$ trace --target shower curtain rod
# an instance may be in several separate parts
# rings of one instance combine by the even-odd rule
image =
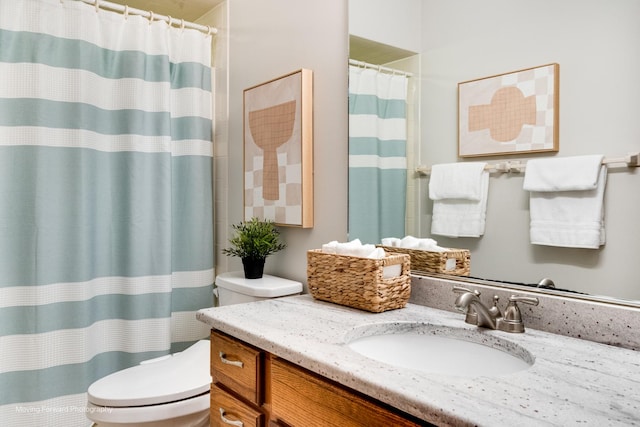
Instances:
[[[180,28],[186,28],[198,30],[209,35],[213,34],[217,34],[217,28],[184,21],[184,19],[178,19],[163,15],[156,14],[151,11],[146,11],[130,7],[126,5],[122,5],[102,0],[73,0],[76,1],[80,1],[95,6],[96,10],[101,9],[109,10],[122,13],[126,16],[129,15],[139,15],[148,19],[151,21],[160,20],[167,22],[171,26],[176,26]],[[62,4],[66,0],[60,0]]]
[[[378,71],[401,75],[408,77],[412,77],[413,75],[412,73],[399,70],[387,67],[381,65],[373,64],[362,61],[351,59],[349,59],[349,64],[352,65],[363,68],[370,68],[377,69]]]

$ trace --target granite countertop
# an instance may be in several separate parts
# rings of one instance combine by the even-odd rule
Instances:
[[[464,323],[464,315],[409,303],[405,308],[376,314],[315,300],[309,294],[291,297],[199,310],[197,318],[210,326],[298,365],[436,425],[472,425],[567,426],[571,425],[624,426],[640,425],[640,352],[549,333],[528,328],[524,334],[512,334],[480,328]],[[526,370],[499,376],[474,378],[450,376],[394,367],[362,356],[344,344],[362,325],[416,322],[466,329],[490,339],[498,337],[521,346],[533,355],[535,363]],[[473,365],[473,354],[469,354],[469,363]]]

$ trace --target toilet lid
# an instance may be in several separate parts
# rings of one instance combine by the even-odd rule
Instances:
[[[302,292],[303,287],[301,282],[291,280],[265,274],[260,279],[246,279],[243,271],[234,271],[220,274],[215,278],[215,286],[248,296],[263,298],[274,298],[296,294]]]
[[[201,340],[191,346],[184,351],[158,361],[139,365],[113,373],[93,383],[88,390],[88,400],[95,405],[114,407],[140,406],[167,403],[192,397],[209,391],[211,382],[210,369],[210,342],[206,340]]]

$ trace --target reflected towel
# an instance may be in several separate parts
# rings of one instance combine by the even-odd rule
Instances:
[[[560,158],[546,159],[539,159],[529,160],[527,163],[523,187],[526,191],[569,191],[592,190],[596,188],[599,181],[600,169],[604,155],[586,155]]]
[[[459,199],[480,201],[483,196],[483,191],[481,177],[486,166],[486,162],[467,162],[465,163],[455,163],[434,165],[431,170],[429,185],[429,196],[431,200],[455,199]]]
[[[581,156],[577,158],[556,159],[528,161],[523,188],[530,191],[530,239],[532,244],[551,246],[596,249],[605,244],[604,211],[604,194],[606,186],[607,168],[601,164],[602,156]],[[564,182],[555,182],[554,179],[564,179]],[[576,171],[575,176],[566,172]]]
[[[448,250],[447,248],[440,247],[434,239],[428,238],[417,238],[409,235],[401,239],[399,238],[383,238],[381,241],[383,246],[396,247],[410,249],[416,249],[425,250],[433,252],[444,252]]]
[[[473,162],[471,163],[459,163],[436,165],[432,168],[429,186],[429,196],[434,202],[431,230],[431,234],[453,237],[479,237],[484,234],[486,218],[486,212],[489,182],[489,172],[485,170],[486,162]]]

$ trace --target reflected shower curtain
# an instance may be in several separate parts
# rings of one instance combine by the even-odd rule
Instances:
[[[212,305],[213,262],[212,185],[211,37],[196,31],[171,28],[164,22],[99,10],[82,2],[53,0],[0,0],[0,252],[0,424],[4,426],[87,426],[84,409],[87,386],[112,372],[185,347],[208,334],[208,327],[195,319],[195,310]]]
[[[364,243],[379,244],[382,238],[391,237],[405,237],[405,226],[407,172],[406,147],[407,130],[406,117],[407,76],[378,72],[378,70],[349,66],[349,240],[358,238]]]

